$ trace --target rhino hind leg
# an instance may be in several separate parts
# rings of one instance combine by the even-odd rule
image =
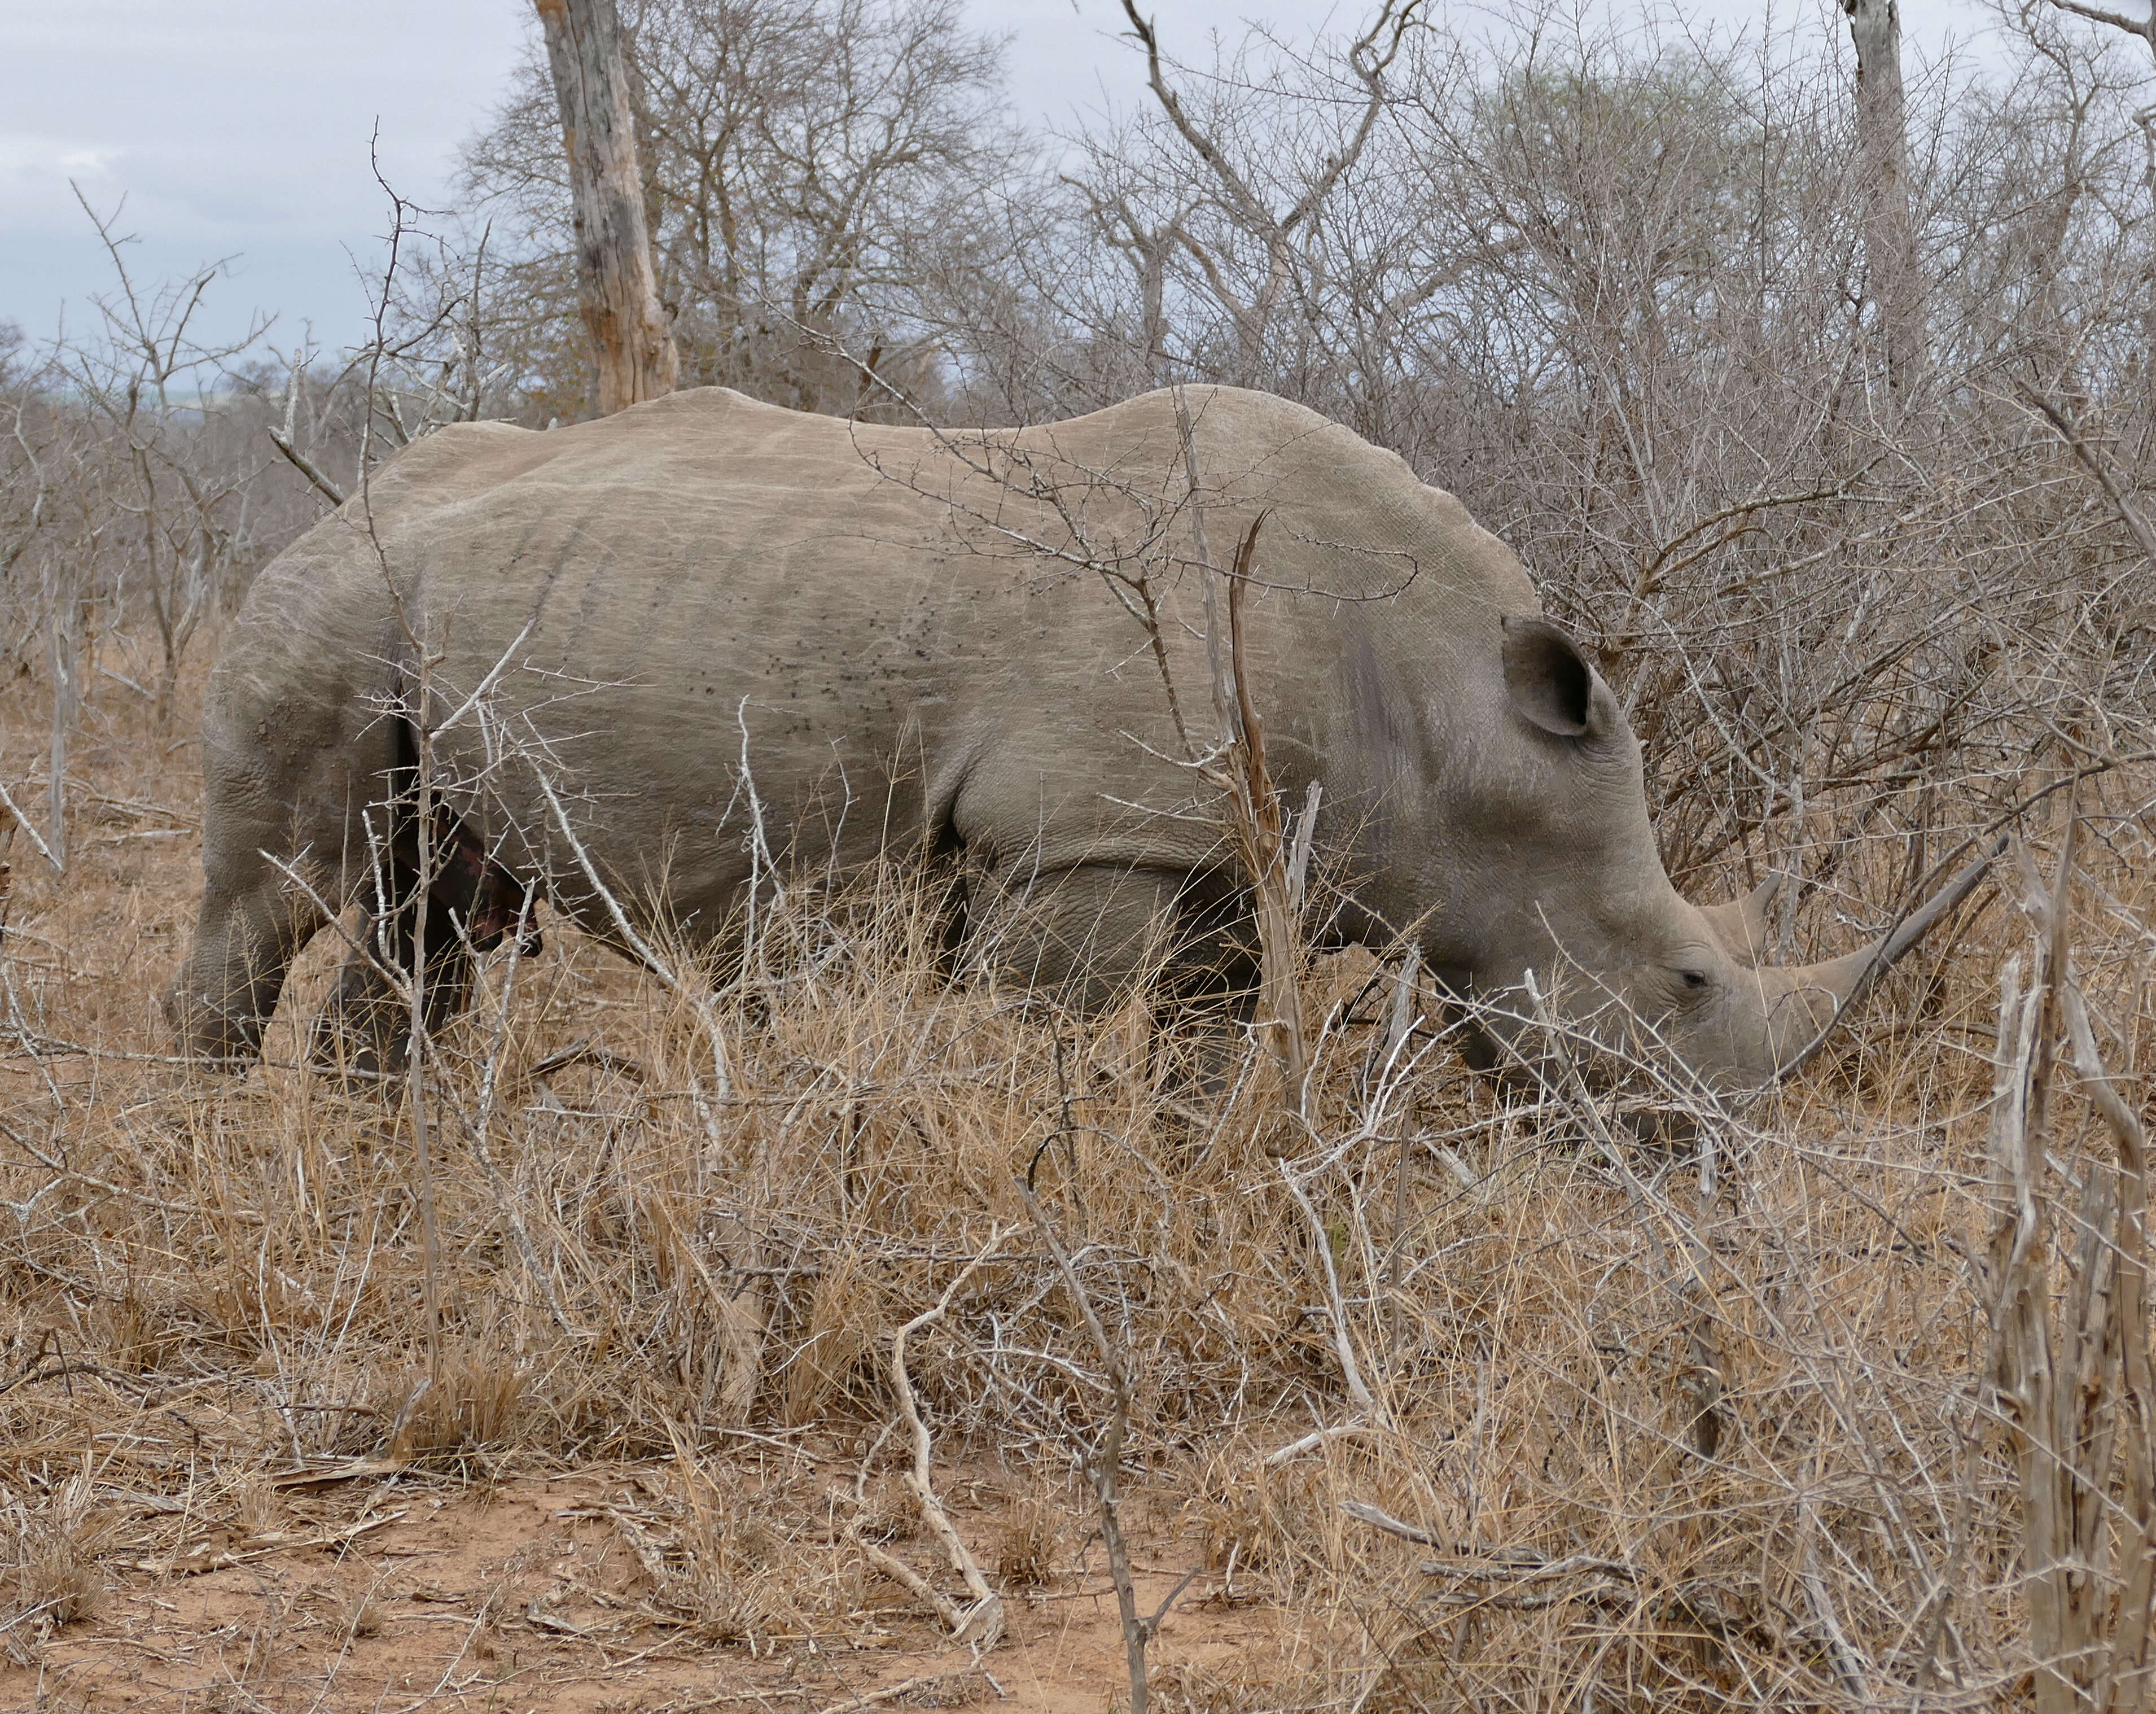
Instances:
[[[234,878],[213,877],[205,890],[192,950],[164,998],[164,1010],[183,1054],[211,1065],[239,1069],[258,1056],[263,1029],[274,1009],[293,960],[325,919],[310,894],[293,889],[271,863],[258,857]]]
[[[310,1055],[317,1066],[357,1083],[400,1076],[408,1066],[413,1008],[404,976],[417,961],[423,910],[425,952],[421,990],[423,1024],[429,1037],[452,1021],[470,1001],[478,954],[490,950],[529,914],[521,888],[460,824],[443,813],[429,858],[433,874],[423,896],[418,843],[408,821],[390,842],[386,861],[362,889],[366,911],[362,940],[350,950],[311,1033]],[[536,951],[539,938],[526,929],[525,949]]]

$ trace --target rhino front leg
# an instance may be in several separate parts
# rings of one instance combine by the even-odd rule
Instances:
[[[972,955],[1086,1010],[1105,1010],[1142,981],[1155,984],[1163,996],[1188,1006],[1230,1007],[1255,990],[1257,969],[1254,935],[1235,889],[1209,874],[1090,862],[1048,872],[989,876],[976,883],[967,937]]]
[[[1175,1149],[1188,1150],[1214,1123],[1221,1104],[1240,1080],[1248,1039],[1245,1027],[1255,1012],[1259,970],[1255,927],[1241,889],[1215,874],[1098,864],[1030,878],[1024,885],[989,886],[987,910],[975,909],[967,937],[974,955],[1088,1011],[1103,1011],[1142,986],[1150,989],[1152,1022],[1148,1056],[1165,1099],[1164,1135]]]
[[[416,949],[416,910],[408,907],[384,918],[372,912],[363,926],[364,944],[349,952],[311,1034],[310,1057],[321,1069],[364,1083],[402,1075],[408,1066],[413,1011],[402,975],[411,969]],[[427,951],[423,980],[424,1020],[430,1036],[461,1011],[470,996],[473,977],[473,957],[444,907],[430,900],[426,923]],[[398,972],[393,982],[383,965]]]

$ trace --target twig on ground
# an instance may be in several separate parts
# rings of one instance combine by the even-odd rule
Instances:
[[[954,1569],[962,1575],[973,1601],[963,1608],[937,1591],[903,1561],[861,1538],[856,1524],[854,1538],[875,1562],[918,1597],[929,1603],[950,1630],[952,1641],[969,1644],[979,1653],[994,1648],[1004,1629],[1004,1605],[953,1525],[933,1487],[932,1475],[932,1439],[919,1411],[905,1359],[907,1340],[942,1318],[960,1288],[993,1256],[1007,1232],[997,1224],[975,1257],[952,1279],[935,1305],[900,1327],[894,1335],[890,1372],[902,1418],[911,1434],[913,1457],[904,1479],[925,1521],[943,1547]]]
[[[934,1673],[921,1674],[860,1694],[818,1711],[818,1714],[850,1714],[854,1711],[877,1705],[918,1691],[946,1685],[952,1678],[973,1675],[970,1671],[963,1674]]]

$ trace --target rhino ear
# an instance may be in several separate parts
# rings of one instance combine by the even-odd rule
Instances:
[[[1562,630],[1539,617],[1511,615],[1502,618],[1504,674],[1512,703],[1521,714],[1538,728],[1556,735],[1577,738],[1599,734],[1607,724],[1597,698],[1599,683],[1593,668],[1573,641]]]

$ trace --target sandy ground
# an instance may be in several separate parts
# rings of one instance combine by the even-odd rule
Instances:
[[[1040,1588],[1009,1595],[1007,1638],[985,1656],[946,1645],[903,1590],[871,1578],[860,1607],[805,1629],[774,1629],[720,1642],[654,1602],[655,1581],[644,1562],[664,1553],[665,1537],[653,1499],[670,1490],[663,1469],[625,1466],[476,1486],[402,1476],[286,1490],[271,1526],[245,1535],[229,1526],[187,1531],[163,1554],[105,1562],[115,1582],[88,1619],[54,1635],[37,1665],[0,1668],[0,1706],[44,1709],[407,1710],[444,1706],[525,1711],[657,1711],[997,1706],[1073,1714],[1128,1705],[1127,1670],[1114,1593],[1100,1567],[1097,1538]],[[1238,1602],[1211,1576],[1194,1582],[1172,1611],[1151,1651],[1156,1701],[1169,1708],[1226,1706],[1261,1692],[1277,1639],[1271,1610]],[[980,1542],[993,1533],[998,1497],[961,1482],[950,1501],[960,1528]],[[1148,1611],[1181,1579],[1147,1566],[1138,1581]],[[934,1553],[914,1542],[907,1556],[932,1573]]]

